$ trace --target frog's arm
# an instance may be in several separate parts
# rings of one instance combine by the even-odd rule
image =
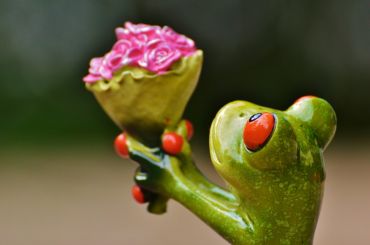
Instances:
[[[179,202],[195,214],[226,239],[234,244],[243,244],[251,238],[253,231],[253,226],[246,216],[242,214],[238,208],[238,200],[229,192],[207,180],[194,164],[192,160],[190,146],[185,140],[182,152],[176,156],[168,155],[158,148],[155,149],[146,147],[132,138],[128,136],[128,144],[130,152],[130,158],[139,163],[140,167],[135,176],[135,180],[140,187],[158,194],[165,200],[170,198]]]
[[[226,202],[232,205],[237,205],[237,200],[233,194],[221,187],[213,183],[206,178],[200,171],[195,164],[193,160],[190,146],[188,142],[185,142],[183,151],[177,156],[177,160],[181,162],[181,166],[182,174],[190,181],[200,189],[209,194],[209,196],[217,199],[225,203]]]

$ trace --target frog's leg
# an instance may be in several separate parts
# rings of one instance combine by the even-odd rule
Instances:
[[[128,136],[128,143],[131,159],[138,162],[141,165],[135,175],[135,180],[139,186],[160,195],[162,200],[166,200],[171,198],[181,203],[214,229],[227,240],[234,244],[248,244],[252,241],[253,233],[253,226],[247,217],[240,213],[237,200],[232,194],[207,180],[194,164],[191,158],[191,154],[190,145],[185,140],[182,152],[175,156],[168,155],[158,148],[149,148],[145,146]]]

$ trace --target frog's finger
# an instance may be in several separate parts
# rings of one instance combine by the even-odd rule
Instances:
[[[129,156],[129,152],[127,144],[127,138],[125,133],[121,133],[115,138],[114,143],[114,147],[116,151],[117,154],[123,158],[128,158]]]
[[[143,204],[151,201],[154,194],[151,192],[143,188],[138,185],[134,185],[131,190],[131,193],[135,201],[140,204]]]
[[[191,139],[194,134],[194,129],[193,125],[189,120],[185,119],[183,119],[174,127],[168,128],[163,132],[165,133],[174,132],[182,136],[184,139],[191,140]]]
[[[126,138],[127,146],[130,158],[135,161],[139,163],[143,168],[146,168],[154,165],[160,167],[164,155],[160,148],[150,148],[137,141],[133,138],[126,134]]]
[[[186,131],[186,137],[189,142],[192,138],[194,134],[194,127],[190,120],[184,119],[186,120],[183,120],[185,125]]]
[[[154,192],[152,191],[159,191],[154,188],[154,184],[153,181],[155,181],[155,177],[151,180],[149,173],[142,169],[143,168],[138,168],[136,171],[135,176],[134,178],[137,185],[138,186],[143,190],[144,190],[143,194],[144,194],[142,199],[140,195],[137,195],[140,201],[141,200],[143,200],[143,202],[149,202],[148,209],[149,212],[155,214],[162,214],[166,212],[167,206],[168,197],[165,197]],[[137,201],[137,197],[133,196]]]
[[[159,193],[161,192],[161,185],[163,181],[161,177],[163,169],[157,168],[149,168],[138,167],[134,175],[134,180],[136,184],[145,189],[152,192]]]
[[[172,156],[179,154],[182,150],[184,144],[184,140],[183,136],[175,132],[167,132],[162,135],[162,147],[165,152],[170,155],[174,155]]]
[[[178,123],[176,127],[174,128],[167,128],[164,132],[162,136],[162,149],[168,154],[174,156],[184,155],[188,155],[191,154],[190,146],[188,141],[192,138],[194,131],[193,125],[190,121],[185,119]]]
[[[143,170],[139,167],[140,168],[137,168],[134,175],[134,179],[137,184],[144,187],[147,185],[148,175],[148,173],[147,172]]]
[[[162,148],[165,153],[175,158],[179,159],[182,164],[185,164],[192,163],[192,154],[191,147],[188,141],[184,139],[182,135],[173,132],[169,132],[162,135]]]
[[[169,198],[159,195],[154,194],[153,197],[153,198],[149,203],[148,207],[148,211],[153,214],[162,214],[166,212],[167,208],[167,203],[169,199]]]

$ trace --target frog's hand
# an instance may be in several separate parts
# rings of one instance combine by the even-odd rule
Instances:
[[[247,217],[238,210],[238,203],[233,195],[210,182],[201,174],[191,160],[191,154],[189,145],[183,134],[177,130],[170,132],[169,130],[164,133],[164,139],[169,135],[175,133],[181,137],[183,141],[181,147],[176,147],[176,139],[172,139],[174,144],[170,148],[171,144],[162,146],[163,150],[167,152],[170,151],[170,154],[165,154],[159,149],[155,149],[149,148],[129,137],[128,142],[131,158],[140,163],[141,167],[136,173],[135,178],[136,183],[141,187],[156,193],[165,198],[171,198],[181,203],[229,241],[235,244],[243,244],[252,238],[253,232],[253,228]],[[166,143],[166,139],[162,142]],[[176,135],[175,138],[179,139]]]
[[[164,159],[165,155],[163,151],[168,155],[176,156],[176,157],[180,163],[181,172],[192,182],[205,191],[225,202],[235,203],[236,199],[233,194],[209,181],[200,171],[195,164],[192,157],[192,153],[189,141],[193,135],[194,131],[193,127],[190,121],[186,120],[182,120],[177,126],[176,128],[166,129],[162,137],[162,152],[160,148],[149,148],[132,138],[129,138],[130,150],[131,159],[139,163],[141,167],[138,172],[143,179],[147,172],[153,173],[153,166],[164,169],[165,165]]]
[[[130,158],[140,164],[140,167],[136,170],[135,178],[144,181],[146,180],[148,171],[155,173],[157,169],[161,169],[163,165],[163,159],[164,155],[162,151],[158,148],[149,148],[143,145],[139,142],[127,135],[127,146],[128,144]],[[145,198],[144,202],[149,202],[148,209],[149,212],[155,214],[162,214],[166,212],[168,198],[152,192],[145,188],[139,187],[142,191]]]

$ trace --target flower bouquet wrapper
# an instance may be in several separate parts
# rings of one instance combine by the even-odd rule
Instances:
[[[97,100],[104,110],[115,123],[119,127],[140,141],[150,146],[158,146],[160,143],[160,137],[166,127],[175,126],[181,119],[186,106],[197,84],[201,70],[203,59],[203,51],[197,50],[194,54],[182,58],[174,64],[170,70],[161,74],[154,74],[140,67],[133,67],[127,66],[116,72],[112,79],[108,80],[103,80],[93,83],[86,83],[86,88],[93,93]]]

